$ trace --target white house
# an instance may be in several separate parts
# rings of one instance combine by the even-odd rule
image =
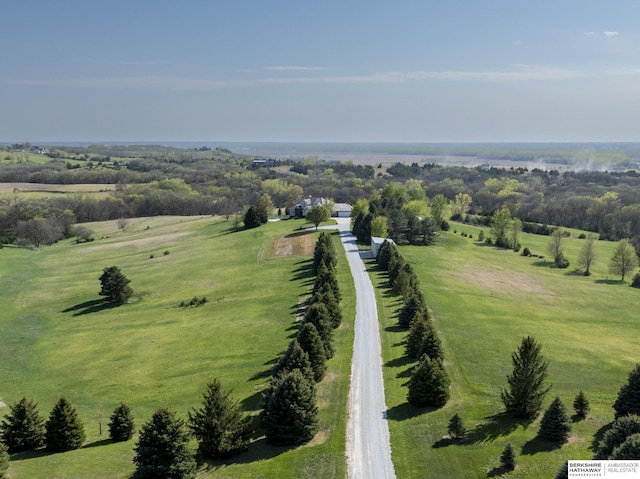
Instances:
[[[391,244],[395,245],[395,243],[392,239],[388,238],[376,237],[371,237],[371,252],[373,256],[374,257],[378,257],[377,256],[379,249],[385,241],[386,241]]]

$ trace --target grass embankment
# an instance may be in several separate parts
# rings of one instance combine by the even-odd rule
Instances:
[[[638,360],[638,340],[640,328],[634,306],[640,297],[640,291],[618,281],[607,273],[607,264],[616,243],[596,242],[597,255],[592,277],[585,277],[573,270],[583,241],[574,237],[565,239],[566,255],[573,264],[566,270],[552,268],[548,259],[526,258],[516,253],[477,243],[478,228],[452,223],[458,234],[442,233],[435,247],[401,247],[400,251],[417,273],[445,350],[445,365],[452,382],[450,402],[440,410],[418,410],[406,404],[407,382],[413,365],[404,358],[404,331],[397,329],[397,310],[401,304],[398,298],[388,294],[386,274],[378,273],[373,262],[369,265],[378,295],[383,343],[384,372],[394,464],[399,478],[419,477],[429,470],[428,477],[451,478],[477,478],[500,475],[499,456],[507,442],[514,444],[519,468],[505,477],[553,478],[565,459],[590,459],[593,453],[590,448],[595,434],[614,419],[611,406],[628,374]],[[573,415],[573,398],[582,389],[591,401],[591,414],[586,420],[572,422],[573,430],[568,444],[558,447],[536,439],[540,417],[531,424],[520,423],[504,416],[499,392],[506,387],[506,375],[512,371],[511,355],[526,335],[532,335],[542,346],[542,353],[549,362],[549,384],[553,386],[543,405],[545,409],[557,394]],[[457,411],[470,431],[467,440],[459,443],[446,438],[448,421]],[[523,235],[522,244],[537,254],[545,254],[549,236]],[[461,231],[472,234],[474,239],[460,236]]]
[[[91,224],[97,241],[77,246],[69,240],[37,252],[9,247],[0,251],[3,267],[0,271],[0,295],[4,309],[0,321],[0,374],[3,378],[0,399],[9,404],[25,396],[39,401],[41,414],[45,417],[62,394],[77,408],[87,433],[87,445],[81,449],[63,454],[32,453],[11,458],[11,474],[14,479],[40,477],[45,470],[48,478],[125,478],[131,475],[134,440],[113,445],[108,439],[107,424],[111,413],[121,400],[132,406],[138,428],[158,407],[170,407],[184,417],[189,409],[199,405],[206,383],[217,377],[225,388],[231,388],[246,410],[257,414],[261,391],[269,381],[272,364],[294,333],[296,316],[311,287],[308,267],[310,255],[294,255],[268,259],[272,241],[290,235],[300,223],[292,221],[273,222],[253,230],[230,233],[231,222],[202,218],[157,217],[132,221],[124,231],[119,231],[115,222]],[[344,298],[344,324],[336,333],[336,357],[330,361],[326,379],[318,387],[321,429],[313,442],[300,448],[277,448],[267,445],[257,433],[249,452],[228,463],[203,465],[197,477],[343,477],[346,412],[355,302],[353,286],[346,261],[339,262],[338,271]],[[116,264],[131,281],[135,294],[130,304],[108,310],[100,301],[98,280],[103,268]],[[206,296],[209,302],[197,308],[180,308],[179,303]],[[101,419],[103,435],[98,434]]]

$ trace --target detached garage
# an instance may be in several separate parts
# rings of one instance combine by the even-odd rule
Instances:
[[[372,237],[371,240],[371,252],[374,258],[375,257],[376,257],[378,253],[379,249],[385,241],[386,241],[391,244],[395,245],[395,243],[392,239],[388,238],[376,237]]]
[[[340,217],[342,218],[351,216],[352,206],[348,204],[344,203],[336,203],[332,205],[331,217]]]

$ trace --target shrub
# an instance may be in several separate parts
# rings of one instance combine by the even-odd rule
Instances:
[[[630,415],[618,418],[608,430],[603,434],[602,438],[598,444],[594,455],[594,459],[599,460],[607,460],[613,452],[615,448],[623,444],[628,437],[634,434],[640,433],[640,417],[636,415]]]
[[[525,247],[522,252],[521,255],[525,257],[529,257],[531,256],[531,252],[529,248],[527,247]]]
[[[478,235],[478,241],[481,242],[485,241],[485,234],[483,230],[481,230]]]
[[[636,273],[633,278],[631,283],[631,287],[638,288],[640,288],[640,273]]]
[[[640,458],[640,433],[637,433],[630,436],[619,446],[615,448],[610,456],[610,460],[634,460]]]
[[[450,420],[448,424],[448,430],[447,428],[448,433],[451,438],[458,439],[463,438],[466,434],[466,429],[462,419],[457,412]]]
[[[577,417],[584,419],[587,417],[590,407],[589,401],[582,391],[580,391],[574,400],[573,405],[574,410]]]
[[[560,253],[555,259],[555,265],[557,268],[561,268],[563,269],[568,267],[570,263],[569,262],[566,258],[563,253]]]

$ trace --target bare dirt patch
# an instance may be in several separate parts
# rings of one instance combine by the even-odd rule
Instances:
[[[502,291],[524,292],[551,295],[554,293],[547,289],[544,284],[538,279],[528,275],[512,271],[492,270],[466,270],[453,275],[464,281],[476,285],[481,288],[490,289],[498,289]]]
[[[296,255],[305,255],[313,253],[315,242],[315,237],[312,233],[302,235],[289,237],[275,238],[271,241],[268,255],[268,259],[284,258]]]

